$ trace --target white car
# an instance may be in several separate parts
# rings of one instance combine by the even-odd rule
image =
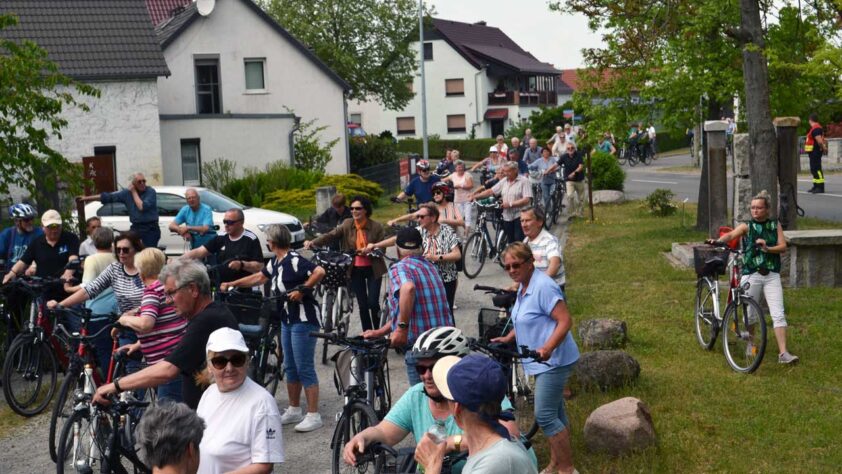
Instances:
[[[297,248],[302,246],[305,236],[301,222],[294,216],[284,213],[264,209],[247,207],[215,191],[199,187],[195,187],[199,194],[201,202],[211,207],[213,214],[213,221],[218,232],[224,233],[223,218],[225,212],[232,208],[242,209],[244,214],[244,227],[258,235],[265,259],[271,258],[274,254],[268,251],[265,229],[269,224],[284,224],[292,235],[292,247]],[[184,186],[155,186],[159,216],[159,224],[161,231],[161,237],[158,246],[164,248],[167,255],[181,255],[185,250],[185,242],[181,236],[170,231],[168,227],[180,210],[186,205],[185,192],[188,188]],[[99,201],[89,202],[85,207],[86,218],[97,216],[101,218],[102,224],[118,231],[127,231],[130,227],[128,212],[124,204],[120,203],[103,204]]]

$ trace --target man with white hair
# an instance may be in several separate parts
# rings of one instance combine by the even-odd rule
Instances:
[[[531,138],[528,142],[528,148],[526,148],[522,156],[523,161],[527,164],[531,164],[537,160],[542,158],[542,148],[538,146],[536,138]]]
[[[157,204],[157,194],[154,188],[147,186],[147,181],[143,173],[137,173],[131,175],[128,188],[113,192],[104,192],[100,194],[80,197],[81,201],[86,202],[99,200],[104,204],[119,202],[124,204],[127,208],[131,225],[130,229],[138,233],[145,247],[156,247],[160,238],[159,218]]]
[[[188,188],[185,192],[185,197],[187,204],[181,208],[174,220],[169,225],[169,230],[179,234],[185,241],[189,241],[191,245],[191,249],[195,249],[207,243],[216,237],[216,232],[213,232],[213,220],[212,209],[207,205],[201,202],[199,194],[195,188]]]

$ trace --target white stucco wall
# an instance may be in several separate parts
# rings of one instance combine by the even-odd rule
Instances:
[[[347,173],[347,140],[344,110],[344,93],[340,85],[239,0],[218,0],[211,16],[199,18],[165,49],[164,55],[171,72],[171,77],[159,79],[160,114],[196,114],[194,55],[219,55],[222,112],[237,114],[286,114],[285,105],[305,121],[317,118],[317,125],[327,127],[322,133],[322,139],[326,142],[336,138],[341,139],[332,149],[333,158],[326,168],[329,173]],[[265,135],[249,132],[250,142],[238,134],[244,124],[232,121],[231,131],[224,131],[225,135],[240,145],[263,152],[254,154],[268,160],[278,147],[278,140],[287,140],[287,133]],[[264,75],[266,92],[258,94],[246,92],[244,62],[245,58],[265,58]],[[203,157],[221,155],[221,150],[209,149],[205,154],[203,145]],[[163,153],[169,157],[181,151],[167,148]],[[226,125],[221,123],[215,126],[221,134]],[[288,155],[288,144],[279,147]],[[173,132],[161,132],[171,137]]]
[[[94,155],[94,147],[114,146],[116,150],[116,175],[118,184],[126,185],[130,173],[143,172],[151,185],[163,183],[160,130],[158,111],[158,86],[155,80],[143,81],[105,82],[92,83],[100,92],[100,98],[75,95],[79,101],[88,105],[90,111],[86,112],[77,107],[68,108],[61,113],[68,121],[68,125],[61,131],[62,139],[51,138],[48,144],[73,162],[81,162],[82,157]]]
[[[433,43],[433,60],[424,62],[425,70],[427,105],[427,123],[428,135],[437,134],[443,138],[454,139],[467,138],[474,123],[483,121],[483,115],[487,101],[487,89],[484,71],[477,77],[478,70],[469,63],[455,50],[443,40],[426,41]],[[413,89],[416,94],[406,107],[400,111],[388,110],[374,100],[364,102],[354,101],[348,102],[348,114],[360,113],[362,117],[362,126],[368,133],[376,135],[387,129],[397,138],[405,138],[411,135],[397,135],[397,117],[415,117],[416,137],[420,137],[422,129],[421,114],[421,84],[420,69],[413,82]],[[462,133],[447,133],[447,115],[458,115],[464,113],[466,120],[466,131]],[[445,92],[445,80],[463,78],[465,96],[446,97]],[[477,138],[486,137],[488,126],[484,124],[476,127]],[[413,51],[418,51],[418,44],[416,41],[411,47]]]
[[[203,119],[169,120],[165,118],[161,120],[161,139],[163,154],[165,185],[182,185],[181,146],[181,139],[199,139],[201,161],[203,166],[214,159],[223,158],[236,162],[238,174],[248,167],[263,169],[266,164],[276,161],[290,162],[288,137],[293,125],[292,118],[256,119]]]

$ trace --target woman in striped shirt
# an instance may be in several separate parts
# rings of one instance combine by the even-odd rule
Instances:
[[[157,278],[166,261],[166,257],[163,252],[156,248],[147,248],[138,253],[135,259],[135,264],[145,287],[139,310],[133,314],[127,313],[120,317],[119,323],[135,331],[138,336],[138,342],[128,347],[129,353],[140,349],[149,365],[153,365],[166,357],[182,339],[187,326],[187,320],[177,315],[174,306],[168,304],[163,285]],[[181,384],[181,375],[157,387],[158,400],[168,399],[177,402],[182,401]]]

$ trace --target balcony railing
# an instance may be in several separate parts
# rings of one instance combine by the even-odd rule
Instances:
[[[515,91],[496,91],[488,94],[488,101],[489,105],[521,105],[526,106],[553,105],[557,105],[557,93],[548,91],[519,92]]]

